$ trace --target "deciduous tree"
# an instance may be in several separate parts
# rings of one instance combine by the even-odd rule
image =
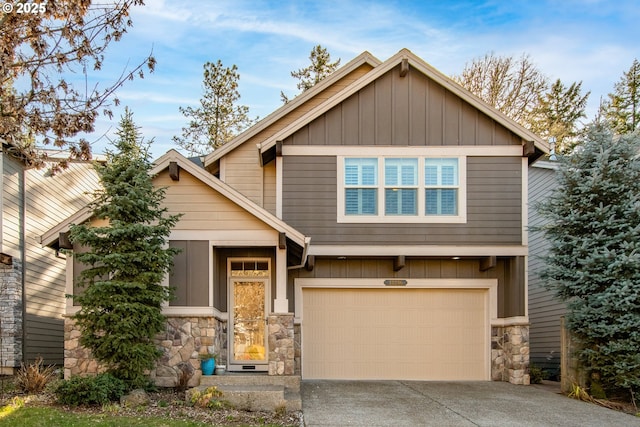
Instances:
[[[152,167],[148,147],[142,140],[133,122],[131,113],[127,111],[121,120],[114,152],[108,152],[106,165],[96,165],[103,188],[96,193],[97,199],[92,205],[94,218],[109,221],[107,226],[92,226],[88,224],[72,225],[69,238],[76,245],[88,248],[83,252],[74,254],[78,261],[89,267],[81,273],[81,283],[85,291],[73,299],[82,307],[73,317],[81,329],[80,343],[91,351],[96,359],[107,366],[112,373],[136,388],[145,382],[145,371],[152,368],[155,360],[162,354],[154,345],[153,337],[165,328],[165,319],[161,312],[162,304],[170,299],[169,289],[161,283],[172,266],[175,250],[167,247],[167,240],[172,227],[177,223],[179,216],[167,214],[167,209],[161,206],[164,196],[164,189],[154,188],[150,171]]]
[[[249,107],[236,104],[240,97],[238,89],[238,83],[240,76],[237,71],[237,66],[225,67],[219,59],[216,63],[208,62],[204,64],[204,94],[200,101],[200,106],[196,108],[190,107],[179,107],[179,111],[190,120],[187,127],[183,127],[181,136],[174,136],[173,141],[192,155],[203,155],[223,145],[243,130],[252,125],[257,120],[248,118]]]
[[[113,94],[124,82],[137,76],[143,77],[143,67],[153,71],[155,64],[154,58],[149,56],[133,69],[125,69],[117,80],[102,86],[87,87],[85,82],[79,84],[64,77],[69,74],[87,75],[87,69],[99,70],[104,64],[107,46],[120,40],[132,24],[130,13],[132,7],[144,4],[142,0],[111,0],[99,3],[89,0],[42,1],[33,3],[24,1],[5,0],[5,12],[0,17],[0,120],[0,138],[8,142],[25,159],[37,165],[42,160],[34,149],[34,141],[69,150],[72,157],[89,158],[91,150],[87,140],[74,141],[70,139],[82,132],[92,132],[97,118],[101,112],[111,117],[111,105],[118,102]],[[29,13],[18,13],[20,8],[25,9],[29,4]]]
[[[452,77],[455,81],[487,103],[517,122],[524,125],[531,123],[532,116],[538,105],[540,98],[547,89],[548,85],[547,77],[542,74],[528,56],[524,55],[517,59],[509,56],[497,56],[492,52],[481,58],[474,59],[471,63],[466,65],[462,73]]]

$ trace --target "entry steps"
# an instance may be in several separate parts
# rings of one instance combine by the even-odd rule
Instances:
[[[253,411],[273,411],[284,406],[288,412],[302,410],[300,390],[300,376],[272,376],[261,373],[226,373],[221,375],[202,376],[198,390],[203,390],[210,386],[214,386],[223,393],[222,399],[227,401],[238,409]]]

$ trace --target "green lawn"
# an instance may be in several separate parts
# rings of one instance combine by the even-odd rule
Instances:
[[[93,426],[112,427],[130,426],[135,427],[202,427],[209,424],[187,421],[180,421],[163,418],[142,416],[138,417],[123,416],[119,416],[111,414],[80,414],[62,411],[56,408],[40,407],[24,407],[13,410],[9,410],[5,407],[0,414],[0,425],[9,427],[13,426],[18,427],[89,427]]]

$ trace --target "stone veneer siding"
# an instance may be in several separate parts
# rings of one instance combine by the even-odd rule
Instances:
[[[529,325],[513,325],[509,326],[492,327],[491,358],[491,374],[492,380],[509,382],[513,384],[530,385],[529,364]]]
[[[295,367],[294,358],[295,354],[294,345],[294,317],[292,313],[284,314],[272,314],[268,316],[268,340],[269,354],[268,359],[269,363],[268,368],[269,375],[294,375],[295,371]]]
[[[22,352],[23,336],[23,326],[22,269],[22,263],[19,259],[13,258],[13,264],[9,266],[5,265],[0,265],[0,299],[2,302],[0,305],[0,374],[13,374],[14,370],[20,367],[23,356]]]
[[[166,330],[156,336],[155,341],[163,353],[150,375],[153,382],[160,387],[175,387],[183,371],[190,376],[188,386],[193,387],[199,385],[201,377],[199,354],[209,352],[218,353],[217,364],[226,364],[226,340],[227,322],[213,317],[177,316],[167,316]],[[268,317],[269,349],[269,375],[294,375],[293,314],[273,314]],[[65,322],[65,351],[64,378],[67,379],[74,375],[94,375],[106,370],[92,358],[90,351],[79,344],[80,332],[73,319],[66,317]]]

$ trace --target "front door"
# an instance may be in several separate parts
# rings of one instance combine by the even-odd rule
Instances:
[[[267,317],[269,289],[270,259],[229,259],[228,263],[231,325],[229,337],[229,371],[268,371],[268,352],[267,347],[268,341],[266,321]]]

